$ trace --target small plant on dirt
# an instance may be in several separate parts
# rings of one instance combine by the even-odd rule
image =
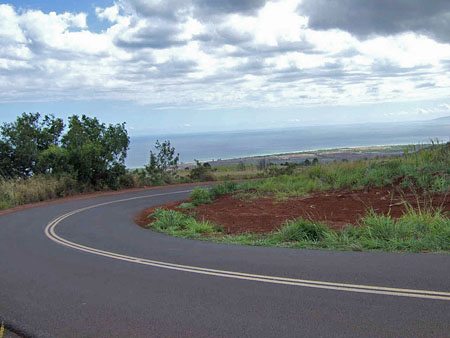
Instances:
[[[299,241],[311,241],[316,242],[322,240],[329,231],[330,231],[328,227],[324,224],[303,219],[299,219],[287,222],[284,226],[275,233],[275,237],[282,241],[286,242]]]
[[[218,197],[233,193],[234,192],[238,189],[238,185],[237,183],[228,181],[217,185],[212,187],[209,191],[210,195],[211,198],[214,199],[218,198]]]
[[[210,222],[204,221],[199,222],[193,217],[177,211],[164,209],[158,209],[150,216],[155,220],[148,225],[155,230],[173,235],[184,237],[197,237],[202,234],[206,234],[219,231],[219,229]]]
[[[195,208],[195,205],[193,203],[187,202],[185,202],[181,204],[178,207],[179,209],[188,210]]]
[[[152,227],[158,230],[163,231],[172,228],[184,230],[186,223],[189,218],[189,216],[174,210],[158,209],[150,216],[155,220],[151,224]]]
[[[210,193],[207,189],[201,188],[195,188],[192,192],[190,197],[191,199],[192,204],[196,206],[203,204],[208,204],[212,202],[212,199]]]

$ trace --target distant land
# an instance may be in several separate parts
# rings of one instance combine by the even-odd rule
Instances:
[[[446,122],[450,122],[450,116],[444,116],[446,117],[442,117],[431,120],[432,121]]]
[[[196,159],[203,161],[212,161],[290,153],[309,152],[328,149],[381,146],[416,144],[428,144],[432,139],[447,143],[450,139],[450,116],[423,121],[386,123],[369,123],[329,126],[311,126],[276,129],[224,132],[206,133],[153,135],[132,137],[127,163],[129,168],[142,167],[147,163],[151,148],[157,140],[170,140],[172,144],[180,154],[181,161],[185,163],[192,163]]]

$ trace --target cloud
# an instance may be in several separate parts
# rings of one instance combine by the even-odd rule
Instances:
[[[370,22],[365,9],[355,2],[343,0],[342,7],[360,14],[363,22],[347,22],[348,27],[343,27],[334,16],[344,10],[331,1],[287,0],[221,1],[191,0],[117,0],[108,7],[95,9],[95,14],[88,21],[86,13],[66,12],[62,13],[17,9],[10,5],[0,5],[0,102],[21,101],[89,100],[93,99],[126,100],[162,109],[166,107],[200,109],[259,107],[293,107],[331,104],[335,105],[387,101],[444,98],[450,88],[450,44],[436,37],[438,31],[419,29],[399,29]],[[385,20],[402,15],[393,2],[377,1],[378,6],[371,15],[392,10]],[[424,12],[422,25],[438,15],[436,4]],[[98,32],[87,24],[96,19],[107,27]],[[442,3],[440,9],[445,13],[445,7]]]
[[[311,28],[320,30],[337,28],[348,32],[362,38],[366,38],[372,35],[392,35],[407,32],[414,32],[427,35],[444,42],[450,42],[450,2],[446,0],[423,1],[419,0],[367,0],[363,1],[357,0],[305,0],[300,4],[298,12],[309,17],[309,24]]]

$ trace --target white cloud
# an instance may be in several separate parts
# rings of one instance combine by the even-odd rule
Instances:
[[[110,26],[99,33],[87,26],[87,15],[83,13],[47,13],[37,10],[19,10],[9,5],[0,5],[0,102],[33,100],[86,99],[100,98],[126,100],[163,107],[187,106],[200,108],[304,106],[326,104],[354,104],[372,102],[447,97],[450,87],[450,45],[420,34],[411,32],[384,36],[372,36],[362,39],[339,29],[315,30],[308,26],[308,18],[297,11],[299,0],[280,0],[244,2],[215,2],[174,0],[160,1],[120,0],[108,7],[95,9],[95,17]]]
[[[97,7],[95,10],[97,17],[102,20],[107,20],[113,23],[117,22],[117,21],[119,17],[119,7],[116,3],[114,5],[110,7],[102,8]]]

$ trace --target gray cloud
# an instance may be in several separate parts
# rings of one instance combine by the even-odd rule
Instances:
[[[136,14],[141,17],[146,17],[163,19],[171,21],[178,21],[183,20],[183,17],[187,15],[191,10],[192,5],[189,1],[179,0],[166,0],[154,2],[155,1],[137,0],[120,0],[121,7],[127,11],[132,12]]]
[[[177,35],[182,31],[175,26],[159,23],[157,24],[153,21],[151,25],[147,25],[127,36],[120,35],[115,39],[115,43],[118,47],[127,48],[150,48],[161,49],[184,44],[187,42],[177,38]]]
[[[220,14],[226,14],[235,13],[248,14],[248,15],[252,14],[257,10],[264,6],[267,1],[265,0],[204,0],[198,0],[194,1],[197,13],[201,15]]]
[[[180,24],[184,23],[190,17],[197,19],[203,22],[212,23],[210,32],[195,37],[196,40],[220,45],[227,44],[235,45],[247,42],[253,37],[250,34],[241,32],[230,27],[223,27],[219,28],[216,24],[220,22],[226,14],[237,13],[249,15],[254,14],[256,10],[264,6],[267,0],[230,0],[226,1],[218,0],[168,0],[151,2],[143,0],[121,0],[120,7],[128,13],[133,13],[137,18],[146,19],[147,25],[132,33],[125,36],[118,37],[115,42],[118,47],[127,48],[150,48],[161,49],[185,44],[187,41],[180,41],[176,36],[182,32]]]
[[[174,21],[182,21],[186,15],[191,13],[196,17],[204,19],[211,15],[221,15],[235,13],[245,14],[250,15],[260,8],[264,6],[267,0],[190,0],[165,0],[161,1],[131,0],[121,0],[122,7],[132,11],[143,17],[156,17],[163,18]]]
[[[387,62],[384,60],[376,60],[371,66],[371,73],[375,75],[382,76],[387,76],[391,77],[409,75],[425,75],[429,73],[432,69],[431,65],[421,65],[410,67],[401,67],[392,63]]]
[[[450,0],[434,0],[428,1],[418,0],[305,0],[300,4],[298,12],[309,17],[309,26],[314,29],[331,29],[336,28],[347,31],[360,37],[365,38],[373,34],[382,35],[390,35],[410,31],[428,35],[441,41],[450,42]]]

